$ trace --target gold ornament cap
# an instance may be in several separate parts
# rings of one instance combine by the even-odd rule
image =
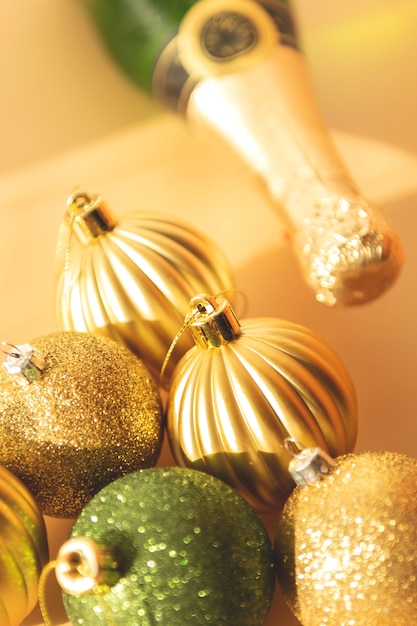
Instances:
[[[68,197],[67,202],[68,213],[73,225],[73,230],[81,243],[86,244],[92,239],[96,238],[113,230],[117,224],[117,220],[112,213],[104,199],[100,195],[91,196],[85,192],[78,190]]]
[[[80,595],[88,593],[103,585],[109,587],[113,586],[120,577],[119,561],[115,553],[114,548],[106,544],[98,543],[87,537],[74,537],[64,543],[58,553],[55,568],[55,572],[58,583],[65,592],[72,595]]]
[[[187,316],[186,323],[191,332],[197,346],[208,349],[214,347],[218,347],[234,340],[240,335],[240,324],[232,307],[227,299],[221,296],[210,296],[205,294],[201,294],[190,299],[190,312]]]
[[[28,343],[17,345],[11,344],[7,342],[1,342],[2,346],[9,348],[7,352],[3,350],[6,356],[2,364],[3,369],[10,375],[15,377],[17,382],[22,386],[28,386],[34,381],[39,380],[42,376],[46,367],[46,363],[41,353],[34,348]]]
[[[318,486],[323,478],[330,473],[336,465],[334,460],[324,451],[318,447],[301,449],[295,439],[289,438],[285,440],[285,446],[287,450],[293,457],[289,464],[289,472],[297,486],[303,487],[310,486]]]

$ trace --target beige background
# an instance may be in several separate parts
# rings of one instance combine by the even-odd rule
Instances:
[[[406,255],[405,267],[395,287],[381,299],[358,310],[327,309],[316,303],[301,280],[279,219],[244,166],[221,143],[191,135],[182,121],[165,114],[121,74],[103,50],[80,5],[73,0],[0,0],[0,225],[0,339],[19,343],[56,329],[53,307],[53,264],[56,236],[68,195],[75,185],[103,194],[118,213],[142,207],[173,213],[203,228],[221,245],[235,268],[238,286],[247,293],[250,316],[274,315],[302,323],[320,333],[340,353],[356,384],[360,410],[360,431],[357,449],[389,449],[417,456],[416,425],[417,388],[415,382],[417,355],[415,276],[417,260],[415,204],[417,200],[417,91],[416,82],[417,42],[415,35],[417,8],[415,0],[358,0],[342,3],[329,0],[294,1],[310,71],[325,118],[346,161],[367,196],[379,203],[402,238]],[[278,596],[267,626],[296,624]],[[52,557],[71,524],[48,520]],[[56,603],[55,624],[66,622],[51,589],[50,604]],[[25,624],[40,624],[39,614],[35,612]]]

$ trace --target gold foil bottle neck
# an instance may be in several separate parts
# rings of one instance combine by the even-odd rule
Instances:
[[[188,327],[192,334],[197,346],[208,349],[214,347],[218,347],[234,340],[240,335],[240,324],[232,307],[226,298],[219,296],[215,297],[201,294],[191,299],[190,304],[190,310]]]
[[[269,201],[277,210],[291,238],[293,249],[303,277],[319,302],[329,306],[364,304],[382,295],[395,281],[404,262],[401,241],[382,211],[368,202],[353,180],[335,146],[318,108],[303,58],[297,50],[288,45],[276,45],[268,57],[242,71],[204,78],[196,84],[188,100],[186,114],[191,126],[211,128],[234,149],[265,184]]]
[[[73,224],[73,230],[81,243],[85,244],[94,239],[113,230],[118,222],[110,210],[107,204],[101,196],[92,196],[82,191],[78,190],[69,196],[67,203],[68,211]]]

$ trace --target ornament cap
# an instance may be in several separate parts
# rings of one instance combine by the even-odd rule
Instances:
[[[330,473],[335,466],[335,462],[328,454],[318,447],[301,449],[297,441],[292,438],[285,439],[285,446],[288,452],[294,457],[289,464],[289,471],[295,483],[302,488],[310,485],[314,486],[318,486],[323,478]]]
[[[89,241],[109,232],[115,228],[117,221],[111,212],[107,204],[100,195],[92,196],[83,191],[77,190],[67,198],[67,206],[70,217],[73,221],[73,230],[83,245],[89,242]]]
[[[222,296],[211,296],[204,294],[199,294],[190,300],[190,312],[186,319],[186,323],[192,334],[197,346],[204,348],[218,347],[234,340],[240,335],[240,324],[232,307],[227,299]]]
[[[39,380],[42,376],[46,367],[44,357],[28,343],[17,345],[11,344],[7,342],[2,342],[1,345],[10,349],[7,352],[3,350],[6,356],[2,364],[3,369],[11,376],[15,376],[18,383],[23,386],[28,386],[34,381]]]
[[[120,577],[119,562],[112,547],[106,544],[99,543],[87,537],[74,537],[65,542],[58,552],[55,571],[58,583],[63,590],[72,595],[78,595],[91,592],[101,586],[113,586]]]

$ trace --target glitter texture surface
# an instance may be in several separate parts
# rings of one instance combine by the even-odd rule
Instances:
[[[336,469],[316,487],[296,488],[285,505],[277,530],[275,550],[278,577],[289,605],[303,626],[386,626],[417,623],[417,596],[416,592],[417,562],[417,521],[417,461],[404,455],[387,452],[368,452],[357,455],[347,455],[338,459]]]
[[[318,202],[314,214],[304,219],[303,227],[298,230],[294,237],[294,244],[307,281],[315,292],[318,301],[331,306],[341,302],[348,304],[363,303],[376,297],[388,287],[396,277],[402,262],[402,251],[397,237],[380,215],[365,202],[359,198],[355,203],[341,197],[333,197]]]
[[[120,555],[122,574],[118,582],[105,593],[76,596],[64,594],[64,601],[69,618],[74,626],[107,625],[109,614],[116,626],[166,626],[235,624],[241,626],[261,626],[264,622],[272,599],[274,584],[272,549],[264,527],[254,510],[233,490],[220,480],[194,470],[172,467],[143,470],[117,480],[97,494],[85,508],[72,529],[71,536],[86,536],[96,541],[113,546]]]
[[[30,343],[42,354],[46,362],[46,369],[41,379],[22,389],[15,379],[0,368],[0,462],[18,476],[33,494],[44,514],[56,517],[76,517],[82,508],[99,489],[119,476],[156,463],[162,442],[163,421],[160,397],[153,379],[141,361],[128,350],[111,339],[82,333],[51,333]]]

